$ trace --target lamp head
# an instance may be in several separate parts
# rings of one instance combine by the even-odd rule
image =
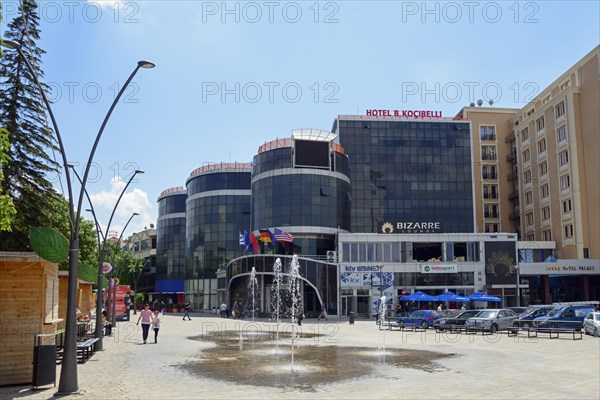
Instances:
[[[2,46],[10,49],[17,50],[21,47],[20,43],[15,41],[9,40],[2,40],[1,43]]]
[[[143,174],[146,172],[142,170],[136,170],[135,169],[134,174]]]
[[[155,67],[155,64],[151,62],[143,60],[142,61],[138,61],[138,66],[142,68],[149,69],[151,69]]]
[[[140,214],[136,212],[135,212],[131,215],[135,216],[139,216]]]

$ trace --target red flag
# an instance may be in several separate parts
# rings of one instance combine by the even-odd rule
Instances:
[[[250,244],[252,245],[253,253],[256,254],[258,253],[259,245],[257,238],[256,238],[252,232],[250,232]]]

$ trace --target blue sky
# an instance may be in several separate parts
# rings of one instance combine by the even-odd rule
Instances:
[[[521,107],[600,43],[600,4],[595,1],[490,1],[476,2],[350,1],[259,1],[255,2],[171,1],[108,1],[100,2],[40,1],[41,39],[38,43],[47,53],[43,58],[44,80],[52,86],[53,108],[63,135],[69,159],[83,167],[99,127],[115,95],[139,59],[156,62],[156,69],[139,71],[114,112],[98,148],[88,187],[101,221],[105,225],[125,179],[137,168],[145,171],[129,189],[116,214],[113,228],[119,232],[133,211],[143,214],[130,223],[126,235],[155,223],[157,215],[156,199],[162,190],[175,186],[183,186],[191,171],[205,164],[234,161],[250,162],[261,144],[276,138],[289,137],[293,128],[330,129],[337,114],[364,114],[370,108],[440,110],[446,116],[453,116],[464,106],[478,99],[495,100],[494,107]],[[3,34],[19,1],[1,1],[5,13],[0,30]]]

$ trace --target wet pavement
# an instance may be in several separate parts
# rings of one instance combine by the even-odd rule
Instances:
[[[192,321],[182,321],[181,315],[166,315],[163,321],[157,344],[141,344],[141,333],[134,323],[119,323],[113,338],[105,338],[105,351],[97,352],[87,363],[78,365],[78,381],[81,393],[65,397],[83,399],[225,399],[236,398],[251,399],[287,398],[291,399],[340,398],[349,399],[426,398],[496,399],[515,398],[538,399],[600,399],[600,339],[584,335],[583,340],[538,338],[530,339],[521,335],[515,338],[502,334],[488,336],[427,332],[380,331],[373,321],[358,321],[353,326],[344,321],[319,322],[307,318],[301,327],[280,323],[280,337],[276,339],[276,324],[267,321],[259,322],[216,318],[212,315],[192,315]],[[0,388],[0,399],[30,398],[43,399],[52,398],[57,389],[51,386],[33,391],[30,384]],[[298,330],[294,347],[294,370],[291,361],[291,330]],[[57,378],[61,375],[58,365]]]

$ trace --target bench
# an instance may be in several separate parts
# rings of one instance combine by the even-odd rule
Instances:
[[[90,338],[83,342],[77,342],[77,352],[78,362],[84,363],[92,356],[95,351],[95,344],[100,339],[96,338]]]
[[[464,330],[467,335],[470,334],[476,334],[480,332],[481,332],[482,335],[491,335],[494,333],[488,328],[469,326],[465,326],[465,330]]]
[[[538,338],[538,333],[545,334],[549,334],[549,339],[555,339],[559,338],[560,334],[567,334],[572,335],[572,340],[581,340],[583,336],[582,330],[562,328],[540,328],[532,327],[522,328],[515,327],[507,329],[507,336],[517,336],[519,332],[527,332],[527,338]]]
[[[423,327],[420,324],[408,323],[386,322],[382,323],[384,324],[379,325],[379,329],[381,330],[386,328],[387,327],[390,331],[396,328],[401,331],[425,332],[427,328]]]

